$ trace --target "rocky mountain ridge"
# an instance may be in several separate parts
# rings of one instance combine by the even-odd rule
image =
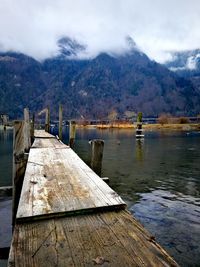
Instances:
[[[28,106],[33,112],[38,112],[48,105],[49,105],[52,111],[52,116],[56,119],[59,102],[63,104],[64,112],[66,118],[106,119],[114,110],[119,118],[125,118],[128,112],[135,112],[142,111],[145,116],[157,116],[162,113],[170,113],[173,115],[197,115],[200,111],[200,91],[194,83],[188,78],[179,76],[165,67],[151,60],[141,51],[137,47],[135,43],[131,39],[127,39],[130,45],[130,49],[122,55],[115,55],[103,53],[92,59],[78,59],[76,54],[84,53],[86,47],[68,38],[64,38],[58,42],[60,53],[57,57],[47,59],[43,62],[39,62],[28,56],[14,52],[0,53],[0,112],[8,113],[13,118],[20,117],[22,114],[23,107]]]

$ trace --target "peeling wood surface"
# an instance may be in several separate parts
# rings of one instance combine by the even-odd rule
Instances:
[[[52,219],[24,224],[16,225],[8,267],[31,266],[49,267],[54,266],[63,267],[67,266],[88,267],[97,265],[114,267],[119,266],[130,267],[137,266],[144,266],[148,267],[153,266],[159,267],[164,266],[178,266],[168,254],[156,243],[154,238],[126,211],[120,211],[116,212],[107,212],[90,215],[83,215],[72,217]]]
[[[40,142],[44,143],[48,141],[52,146],[41,148],[30,148],[29,157],[27,165],[17,216],[17,220],[28,219],[29,217],[38,216],[42,218],[54,214],[61,216],[57,213],[64,213],[64,215],[75,213],[87,212],[90,208],[90,212],[100,208],[108,209],[113,208],[125,208],[125,204],[117,193],[112,190],[109,186],[84,163],[72,149],[61,143],[56,139],[49,138]]]

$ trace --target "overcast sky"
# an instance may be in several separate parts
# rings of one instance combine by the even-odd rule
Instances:
[[[39,60],[56,55],[58,49],[56,42],[61,36],[68,36],[76,39],[80,42],[87,44],[89,56],[94,56],[100,52],[104,51],[121,53],[126,50],[125,37],[129,34],[137,44],[149,57],[161,62],[170,57],[168,51],[200,48],[200,0],[0,0],[0,51],[13,50],[27,54]]]

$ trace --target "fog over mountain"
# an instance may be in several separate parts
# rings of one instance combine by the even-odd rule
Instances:
[[[103,52],[109,53],[122,54],[127,51],[128,47],[125,40],[126,36],[131,36],[135,41],[140,49],[146,53],[151,58],[159,62],[163,62],[171,58],[170,52],[176,50],[188,50],[199,48],[200,40],[200,33],[199,29],[200,21],[200,7],[199,0],[167,0],[169,1],[161,0],[121,0],[108,0],[104,1],[98,0],[76,0],[72,1],[68,0],[36,0],[32,1],[22,0],[18,1],[14,0],[0,0],[0,52],[14,51],[23,53],[36,59],[41,60],[58,55],[59,49],[56,42],[61,38],[67,36],[85,45],[86,49],[84,53],[78,53],[78,58],[89,58],[94,57]]]

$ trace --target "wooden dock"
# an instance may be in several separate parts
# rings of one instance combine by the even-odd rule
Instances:
[[[119,266],[178,266],[176,262],[156,243],[155,238],[150,235],[133,217],[127,210],[125,204],[118,194],[111,189],[108,185],[85,164],[71,148],[61,142],[53,136],[43,131],[35,131],[35,140],[30,150],[15,224],[8,264],[9,267],[33,266],[48,267],[54,266],[63,267],[73,266],[75,267],[100,265],[101,266],[110,266],[114,267]]]

